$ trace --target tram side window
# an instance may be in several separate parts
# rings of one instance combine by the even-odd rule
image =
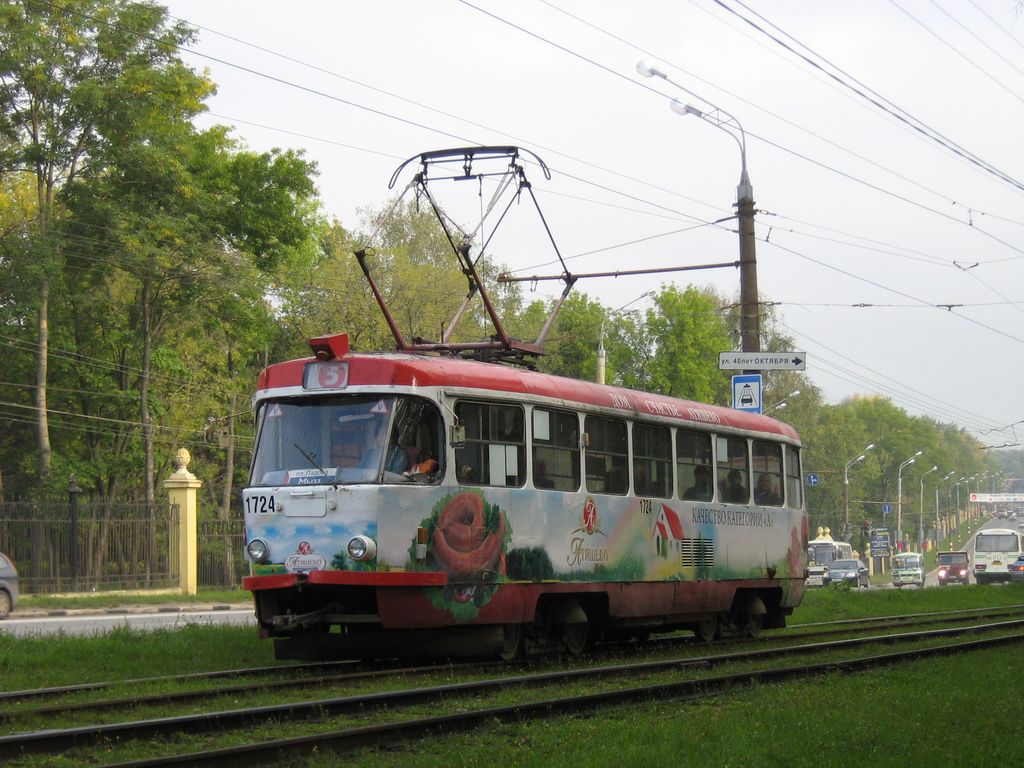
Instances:
[[[535,487],[566,491],[577,491],[580,486],[580,447],[578,414],[571,412],[534,408],[532,414],[533,479]]]
[[[458,480],[460,484],[500,486],[522,486],[525,482],[526,462],[524,416],[522,407],[491,403],[460,401],[455,404],[455,413],[466,432],[465,445],[455,451]]]
[[[589,437],[586,443],[586,486],[588,491],[598,493],[625,495],[629,488],[627,431],[625,421],[592,416],[587,416],[585,420],[585,431]]]
[[[786,446],[786,489],[789,506],[797,508],[802,508],[802,475],[799,450],[794,446]]]
[[[404,477],[415,482],[439,483],[443,472],[444,447],[442,442],[443,428],[440,414],[436,406],[427,399],[415,397],[399,397],[395,402],[396,409],[393,442],[397,446],[398,464],[404,462],[405,468],[401,470]],[[398,478],[390,478],[385,473],[385,481]]]
[[[755,483],[754,490],[754,504],[766,506],[779,506],[783,505],[782,446],[777,443],[758,440],[754,440],[752,444],[753,460],[753,470]]]
[[[726,503],[748,504],[750,499],[750,480],[748,451],[746,439],[733,437],[717,436],[717,477],[721,499]]]
[[[633,455],[634,493],[638,496],[649,496],[659,498],[669,498],[673,494],[671,433],[669,427],[637,423],[633,425]]]
[[[682,499],[709,501],[713,499],[714,487],[712,476],[712,450],[711,435],[707,433],[681,429],[676,432],[676,459],[679,488],[683,490]]]

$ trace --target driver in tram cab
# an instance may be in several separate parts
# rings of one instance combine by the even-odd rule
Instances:
[[[375,436],[373,444],[364,453],[359,466],[367,468],[377,468],[381,459],[384,455],[388,440],[388,419],[384,417],[378,417],[374,426]],[[405,450],[396,444],[387,450],[384,470],[396,473],[405,472],[409,465],[409,459]]]

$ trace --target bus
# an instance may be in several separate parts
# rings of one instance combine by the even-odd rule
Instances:
[[[895,554],[892,559],[892,565],[891,580],[894,587],[898,588],[910,584],[923,588],[925,584],[924,558],[920,553],[910,552]]]
[[[827,529],[819,528],[816,537],[808,542],[807,552],[808,572],[805,586],[828,586],[831,580],[829,574],[829,564],[837,560],[845,560],[854,559],[852,546],[846,542],[838,542],[833,540]]]
[[[253,593],[260,636],[273,639],[278,659],[308,659],[422,655],[435,646],[448,655],[495,653],[505,658],[552,649],[579,653],[591,642],[688,628],[707,641],[725,632],[755,635],[764,627],[782,627],[803,594],[808,547],[799,437],[793,428],[768,416],[541,373],[526,368],[430,353],[351,352],[346,334],[311,340],[312,357],[274,364],[263,370],[253,402],[257,431],[248,484],[242,492],[250,573],[243,585]]]
[[[1024,537],[1021,533],[1010,529],[993,528],[981,531],[975,536],[974,549],[973,569],[976,583],[983,584],[1001,581],[1011,581],[1009,567],[1023,551],[1022,544]]]

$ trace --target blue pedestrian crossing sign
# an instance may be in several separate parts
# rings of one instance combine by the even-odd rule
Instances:
[[[762,374],[757,374],[732,375],[733,408],[738,410],[755,413],[762,413]]]
[[[888,503],[884,503],[882,506],[883,515],[889,515],[892,511],[892,505]]]

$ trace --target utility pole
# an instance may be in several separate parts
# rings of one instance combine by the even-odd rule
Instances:
[[[754,217],[755,211],[752,189],[744,166],[742,170],[741,182],[737,189],[738,196],[737,205],[740,246],[740,289],[741,315],[741,333],[742,351],[747,352],[760,352],[759,311]]]

